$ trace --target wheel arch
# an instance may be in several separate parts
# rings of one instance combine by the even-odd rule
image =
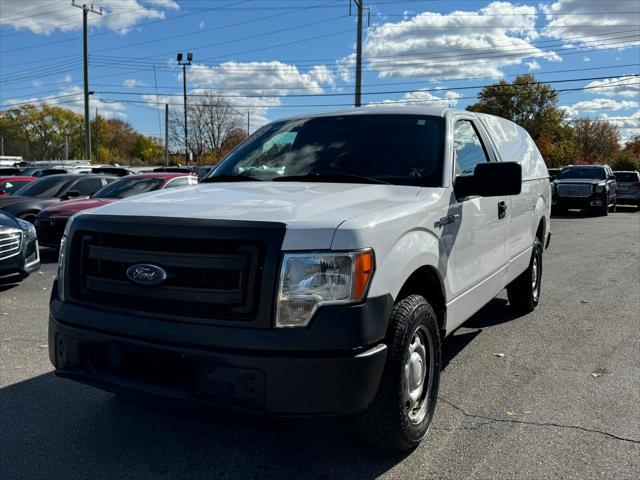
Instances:
[[[412,272],[401,287],[395,299],[395,303],[413,294],[417,294],[422,296],[429,301],[437,316],[439,328],[443,336],[446,329],[446,301],[444,285],[437,269],[431,265],[423,265]]]

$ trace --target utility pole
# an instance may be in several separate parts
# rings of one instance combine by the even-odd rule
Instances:
[[[362,48],[363,10],[367,9],[368,15],[368,24],[370,24],[370,10],[368,7],[364,7],[364,0],[351,0],[357,5],[357,36],[356,59],[355,90],[355,107],[361,107],[362,75]],[[349,7],[350,11],[349,13],[351,16],[351,1]]]
[[[67,134],[65,134],[65,144],[64,146],[65,160],[69,160],[69,147],[68,142],[69,138]]]
[[[4,156],[4,137],[0,137],[0,156]]]
[[[83,54],[84,76],[84,98],[85,132],[85,148],[88,160],[91,161],[91,139],[89,107],[89,90],[88,67],[88,33],[87,22],[88,13],[93,13],[98,15],[102,15],[102,8],[96,10],[93,4],[84,4],[80,5],[75,3],[75,0],[72,0],[72,6],[83,9]]]
[[[187,99],[187,87],[186,66],[191,65],[191,63],[194,55],[190,52],[187,53],[187,61],[183,63],[183,55],[181,52],[177,54],[177,61],[179,66],[180,64],[183,68],[183,86],[184,108],[184,132],[185,154],[185,162],[187,166],[189,163],[188,135],[188,122]]]
[[[96,137],[95,141],[96,159],[96,163],[100,163],[99,141],[99,123],[98,108],[96,108],[95,115],[95,121]]]
[[[166,102],[165,107],[165,137],[164,142],[165,140],[164,150],[165,148],[164,157],[164,166],[168,168],[169,162],[169,136],[168,132],[169,124],[169,106]]]
[[[247,110],[247,138],[250,134],[250,112],[251,111]]]

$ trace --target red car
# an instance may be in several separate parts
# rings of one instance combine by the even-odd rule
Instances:
[[[24,176],[0,176],[0,196],[6,196],[11,195],[14,191],[23,186],[37,179],[36,177]]]
[[[74,214],[84,210],[96,208],[130,196],[163,189],[190,186],[198,183],[197,176],[191,174],[162,172],[164,173],[149,173],[126,176],[106,186],[87,199],[76,199],[64,201],[41,211],[36,219],[35,224],[40,245],[58,248],[60,243],[67,221]]]

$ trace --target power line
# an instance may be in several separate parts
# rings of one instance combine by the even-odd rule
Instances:
[[[555,92],[560,93],[596,89],[611,88],[636,84],[636,82],[626,82],[624,78],[637,77],[638,74],[622,76],[614,82],[604,85],[577,87],[573,88],[555,89]],[[287,105],[276,104],[274,105],[258,105],[265,108],[298,108],[336,106],[352,106],[351,102],[340,104],[323,104],[315,105],[309,104]],[[35,101],[15,102],[6,107],[12,108],[18,106],[31,104],[46,103],[62,98],[67,98],[71,96],[78,96],[82,94],[69,94]],[[116,99],[107,99],[101,98],[100,101],[107,103],[122,103],[141,104],[146,105],[152,108],[156,108],[155,101]],[[443,98],[435,99],[405,100],[392,100],[384,101],[384,103],[418,103],[441,102],[447,100]],[[437,91],[443,91],[438,89],[424,90],[405,91],[407,93]],[[236,105],[232,105],[237,108],[255,108],[256,104],[246,105]],[[456,97],[456,100],[471,99],[476,99],[477,96]],[[495,86],[498,84],[487,84],[474,87],[479,89],[491,86]],[[76,103],[78,99],[63,100],[64,103]],[[514,86],[529,86],[535,83],[521,83]],[[495,94],[501,96],[514,96],[516,93]],[[604,79],[609,77],[591,77],[586,80]],[[563,81],[580,81],[580,79],[566,79]],[[191,106],[204,106],[206,105],[192,103]],[[372,102],[368,104],[377,104],[381,102]],[[376,94],[385,94],[382,92],[376,92]],[[266,98],[271,97],[268,95],[262,98]],[[239,98],[250,98],[248,97],[237,97]],[[552,83],[550,82],[539,82],[542,83]]]
[[[275,94],[266,94],[234,95],[218,94],[217,97],[226,98],[297,98],[320,97],[332,97],[351,96],[353,93],[321,93]],[[362,95],[383,95],[424,92],[437,92],[443,89],[433,88],[431,89],[375,91],[376,92],[363,92]],[[600,80],[612,78],[609,76],[601,76],[599,77],[589,77],[570,79],[553,80],[543,82],[548,84],[585,81]],[[140,95],[140,92],[112,91],[96,91],[95,94],[110,95]],[[485,88],[488,85],[475,85],[473,86],[450,87],[445,90],[451,91],[477,89]],[[618,75],[618,78],[625,78],[636,77],[640,78],[639,74]],[[189,97],[208,97],[209,94],[190,93]],[[541,82],[537,82],[520,83],[516,85],[520,86],[535,85]],[[162,96],[169,97],[178,97],[183,94],[166,93]],[[496,84],[497,87],[509,87],[513,84],[500,85]]]
[[[615,69],[640,66],[640,63],[625,64],[568,69],[544,71],[536,73],[536,77],[561,73],[568,73],[586,71],[609,69]],[[271,91],[306,90],[306,87],[227,87],[208,85],[206,86],[213,90],[227,90],[238,91],[245,90],[254,91],[258,90],[263,91]],[[417,81],[386,82],[367,84],[363,84],[363,87],[375,87],[386,86],[409,85],[431,83],[426,80],[421,80]],[[93,86],[99,88],[122,87],[122,84],[98,84],[94,83]],[[532,72],[527,71],[508,74],[504,74],[503,77],[515,77]],[[179,85],[158,85],[157,89],[168,89],[175,90]],[[477,80],[485,78],[487,76],[478,76],[474,77],[465,77],[464,80]],[[37,92],[41,95],[44,95],[59,91],[59,89]],[[12,89],[3,89],[3,91],[20,90],[26,88],[33,88],[32,87],[19,87]],[[32,94],[12,96],[16,99],[33,96]],[[461,80],[454,78],[442,78],[441,81]],[[141,94],[152,94],[155,92],[143,92],[138,91],[134,93]],[[144,88],[150,88],[145,86],[141,87],[126,87],[135,89]],[[548,83],[551,81],[546,81],[542,83]],[[612,74],[608,77],[616,76]]]

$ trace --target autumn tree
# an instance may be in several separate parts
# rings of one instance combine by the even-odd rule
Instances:
[[[601,120],[585,118],[581,118],[575,122],[575,139],[579,160],[584,163],[605,163],[613,160],[620,150],[620,135],[617,127],[606,120]]]
[[[490,114],[502,117],[512,121],[526,129],[540,147],[540,136],[544,136],[542,142],[545,146],[556,142],[570,135],[564,112],[557,107],[558,94],[550,85],[538,82],[532,74],[518,75],[512,83],[502,80],[495,84],[484,87],[478,95],[478,102],[467,107],[471,111]],[[543,153],[545,160],[551,159]]]

